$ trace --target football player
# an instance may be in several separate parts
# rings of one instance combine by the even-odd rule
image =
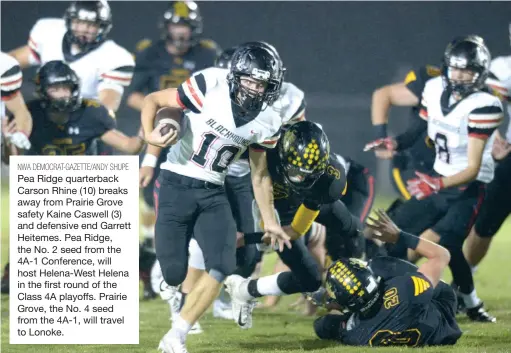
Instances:
[[[139,111],[142,109],[143,101],[145,94],[168,88],[176,88],[193,73],[214,65],[215,59],[219,52],[219,48],[215,42],[202,38],[203,26],[203,20],[197,3],[190,1],[172,1],[162,14],[159,23],[161,39],[153,43],[147,39],[140,41],[137,46],[136,63],[133,79],[129,89],[127,102],[130,107]],[[144,203],[142,211],[141,224],[142,234],[144,238],[142,253],[147,251],[154,252],[154,225],[155,221],[153,196],[154,182],[157,178],[159,173],[159,165],[164,162],[168,150],[161,152],[159,147],[149,145],[143,159],[140,170],[140,185],[143,189],[143,197]],[[148,281],[144,280],[144,297],[149,298],[155,296]],[[141,261],[148,264],[140,270],[147,277],[154,262],[146,261],[141,255]]]
[[[279,141],[275,149],[267,153],[269,171],[273,181],[275,207],[281,223],[291,236],[293,246],[279,253],[279,257],[291,270],[253,280],[232,274],[226,281],[226,288],[232,298],[233,316],[238,325],[246,330],[252,326],[252,311],[256,298],[268,295],[282,296],[295,293],[316,291],[321,286],[322,276],[320,267],[300,238],[307,233],[314,221],[324,225],[327,230],[325,245],[331,257],[338,260],[343,254],[344,243],[351,244],[351,239],[359,237],[360,221],[352,215],[340,199],[346,193],[347,187],[345,170],[338,160],[330,154],[330,148],[327,136],[317,124],[307,121],[303,121],[291,125]]]
[[[253,272],[258,262],[261,258],[261,254],[257,249],[256,244],[249,244],[243,245],[243,234],[254,232],[254,223],[252,215],[252,205],[253,197],[248,156],[246,151],[240,158],[229,165],[225,181],[225,187],[227,195],[236,224],[238,241],[238,246],[236,251],[237,267],[235,273],[248,278]],[[186,296],[191,290],[204,268],[204,259],[199,247],[193,241],[190,245],[190,253],[188,275],[178,290],[163,284],[160,294],[167,298],[173,317],[178,313]],[[281,117],[282,124],[287,125],[304,119],[305,109],[304,92],[289,82],[283,82],[278,95],[267,109],[271,109]],[[206,69],[204,73],[213,73],[227,78],[230,68],[231,59],[237,47],[225,49],[217,59],[214,67]],[[219,299],[215,300],[213,307],[213,316],[232,320],[231,304],[222,289]],[[249,46],[271,51],[278,60],[283,74],[285,70],[280,56],[274,47],[264,42],[251,42],[241,45],[245,47]],[[196,333],[200,330],[195,324],[189,333]],[[153,273],[158,274],[158,268]]]
[[[511,212],[511,184],[510,180],[511,170],[511,123],[510,121],[505,137],[502,137],[497,130],[493,148],[493,157],[497,162],[494,178],[487,188],[485,198],[481,207],[481,211],[472,230],[467,238],[465,249],[465,255],[469,264],[473,267],[477,266],[484,257],[488,250],[493,237],[498,231],[507,217]],[[490,77],[487,81],[488,85],[496,95],[500,96],[507,104],[508,115],[511,111],[511,56],[502,56],[494,59],[491,64],[490,68],[491,72]],[[510,41],[511,39],[511,24],[510,26]]]
[[[16,124],[17,132],[11,135],[5,136],[11,144],[20,148],[30,148],[29,142],[27,137],[30,133],[32,129],[32,122],[31,117],[20,91],[22,84],[22,73],[19,64],[10,56],[3,52],[0,52],[0,82],[1,92],[0,117],[2,120],[7,118],[7,114],[6,110],[13,115]],[[3,147],[3,139],[2,144]]]
[[[342,259],[334,263],[328,270],[326,286],[331,305],[343,314],[329,314],[319,318],[314,323],[314,329],[319,338],[337,340],[346,345],[361,346],[403,346],[416,347],[430,345],[453,345],[463,335],[455,320],[456,308],[456,296],[452,288],[441,280],[442,274],[450,259],[449,252],[444,248],[432,242],[401,231],[383,211],[378,211],[379,219],[370,218],[373,224],[367,224],[372,229],[374,237],[382,241],[396,243],[414,250],[427,259],[416,271],[403,273],[399,270],[385,278],[378,276],[363,262],[357,259]]]
[[[164,352],[186,352],[185,342],[186,336],[191,327],[212,303],[216,297],[225,278],[235,270],[236,227],[223,185],[227,168],[235,160],[248,148],[254,194],[262,214],[266,236],[274,245],[277,241],[281,250],[290,245],[288,236],[276,221],[271,192],[271,179],[267,169],[265,148],[273,148],[277,142],[282,122],[280,116],[269,107],[278,96],[282,82],[282,69],[279,61],[271,51],[255,47],[242,47],[235,52],[227,81],[224,75],[202,72],[195,74],[176,89],[170,88],[150,94],[145,97],[141,117],[145,137],[148,143],[161,147],[177,144],[170,150],[156,184],[156,201],[157,217],[155,231],[155,250],[167,285],[178,286],[187,275],[188,245],[194,229],[194,235],[204,254],[207,272],[203,274],[187,297],[179,315],[173,321],[172,328],[160,342],[159,348]],[[155,114],[158,109],[165,106],[181,109],[186,113],[181,125],[184,131],[178,142],[178,132],[173,128],[162,136],[159,125],[153,130]]]
[[[434,145],[427,135],[427,124],[419,116],[419,110],[416,106],[411,108],[409,125],[406,131],[395,138],[388,137],[387,132],[388,115],[391,105],[399,106],[405,104],[410,99],[417,99],[421,96],[426,82],[430,79],[440,75],[440,69],[433,66],[428,65],[415,70],[410,71],[403,82],[387,85],[379,88],[373,92],[371,110],[371,118],[374,129],[375,140],[365,146],[365,150],[374,149],[376,156],[385,159],[392,158],[391,179],[396,190],[405,201],[411,198],[406,186],[407,181],[415,177],[415,171],[428,174],[432,172],[435,154]]]
[[[137,154],[143,146],[143,140],[140,136],[128,137],[121,132],[115,129],[115,121],[110,117],[107,109],[98,102],[91,100],[82,100],[80,94],[80,82],[76,73],[66,64],[60,61],[49,61],[39,69],[36,79],[36,87],[39,98],[28,103],[28,108],[33,118],[33,128],[29,139],[32,146],[24,153],[30,155],[84,155],[94,139],[99,138],[108,145],[128,154]],[[12,131],[12,124],[3,123],[4,131]]]
[[[8,53],[20,62],[22,68],[35,65],[40,66],[49,61],[58,60],[66,62],[77,74],[81,81],[81,95],[86,99],[92,99],[100,101],[110,112],[113,120],[120,104],[124,88],[130,84],[134,68],[134,61],[131,54],[112,40],[107,38],[112,27],[112,12],[106,0],[100,1],[78,1],[72,2],[66,11],[63,19],[55,18],[45,18],[38,20],[31,29],[27,45],[18,48]],[[97,148],[92,148],[90,153],[105,154],[112,154],[112,148],[99,142]]]
[[[485,310],[476,292],[471,271],[462,251],[462,245],[477,215],[484,195],[485,185],[493,180],[494,164],[491,153],[494,137],[493,133],[502,121],[503,115],[502,105],[499,99],[493,95],[484,91],[485,81],[489,73],[490,53],[483,40],[477,36],[467,36],[453,41],[446,48],[441,76],[427,81],[420,101],[414,96],[410,95],[403,105],[420,106],[420,115],[428,123],[428,135],[436,144],[436,155],[434,169],[435,173],[429,175],[417,172],[417,178],[408,181],[408,190],[413,197],[394,211],[391,218],[404,230],[415,233],[422,233],[420,237],[439,243],[448,249],[451,254],[450,268],[452,272],[455,284],[459,287],[459,294],[466,306],[468,315],[471,320],[483,322],[496,322]],[[391,255],[401,257],[407,256],[405,248],[395,247],[391,251]],[[413,261],[417,260],[417,255],[408,249],[408,258]]]

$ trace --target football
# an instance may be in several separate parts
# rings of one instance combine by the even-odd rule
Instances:
[[[181,128],[181,122],[182,116],[180,110],[167,107],[165,107],[158,110],[156,114],[155,123],[156,126],[160,127],[160,133],[162,136],[168,134],[172,128],[173,129],[176,130],[179,135]]]

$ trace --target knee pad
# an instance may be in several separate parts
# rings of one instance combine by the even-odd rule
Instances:
[[[229,276],[219,271],[214,269],[210,269],[208,272],[209,275],[214,278],[217,282],[221,283]]]
[[[183,263],[179,261],[175,260],[168,260],[164,261],[160,261],[161,272],[166,283],[171,286],[177,286],[181,284],[185,280],[187,273],[187,263],[185,262]]]
[[[190,267],[201,270],[206,270],[203,253],[197,242],[193,237],[190,241],[189,246],[189,256],[188,263]]]

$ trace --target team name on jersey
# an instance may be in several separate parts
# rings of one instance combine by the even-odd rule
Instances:
[[[233,141],[238,144],[243,146],[247,146],[251,144],[251,141],[248,140],[232,132],[221,124],[214,120],[214,119],[211,118],[206,121],[207,125],[214,129],[214,131],[226,138]]]

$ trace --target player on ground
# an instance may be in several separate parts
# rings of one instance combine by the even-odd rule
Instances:
[[[356,217],[352,216],[340,199],[346,192],[347,187],[344,169],[337,159],[331,156],[328,138],[322,129],[315,123],[304,121],[290,126],[279,141],[275,150],[269,151],[267,155],[269,171],[273,181],[275,205],[280,221],[293,241],[293,247],[279,253],[279,257],[292,270],[253,280],[233,275],[226,280],[226,287],[232,298],[233,316],[240,327],[247,329],[252,326],[252,311],[255,303],[253,299],[267,295],[287,295],[295,293],[316,291],[321,285],[322,275],[319,265],[310,253],[304,243],[300,238],[307,233],[314,221],[324,225],[327,229],[326,246],[331,257],[336,260],[342,256],[343,245],[359,235],[360,223]]]
[[[143,146],[143,141],[140,136],[128,137],[121,132],[115,129],[115,121],[110,117],[107,109],[97,102],[92,100],[82,100],[80,94],[80,81],[75,72],[66,64],[60,61],[50,61],[41,67],[36,78],[36,87],[39,98],[27,104],[33,120],[33,128],[29,139],[32,146],[24,153],[30,155],[84,155],[94,139],[99,138],[105,143],[123,152],[130,154],[137,154]],[[13,131],[13,124],[3,123],[3,132]]]
[[[154,118],[158,108],[167,106],[184,109],[185,115],[182,125],[183,135],[169,153],[156,183],[157,201],[157,218],[155,230],[156,253],[166,284],[176,287],[183,281],[187,273],[188,244],[194,230],[194,235],[204,254],[207,270],[187,296],[179,316],[174,319],[171,329],[160,342],[159,349],[165,352],[186,352],[185,343],[186,336],[191,327],[213,302],[225,278],[235,270],[236,227],[223,185],[226,171],[230,163],[235,160],[248,148],[254,194],[261,211],[266,233],[273,243],[278,241],[281,251],[285,246],[290,246],[289,237],[276,221],[273,209],[271,178],[267,169],[265,148],[273,148],[278,140],[281,123],[280,117],[269,107],[279,94],[282,81],[282,72],[280,63],[270,51],[261,48],[243,47],[236,50],[227,81],[224,75],[199,73],[186,80],[177,90],[172,88],[150,94],[145,98],[141,116],[146,141],[162,148],[177,142],[177,131],[172,129],[162,137],[159,126],[153,130]]]
[[[108,35],[112,27],[112,13],[106,0],[99,1],[73,1],[66,11],[63,19],[55,18],[44,18],[37,21],[31,30],[27,45],[18,48],[8,53],[20,62],[22,68],[35,65],[40,66],[49,61],[58,60],[66,62],[76,73],[81,81],[82,98],[98,100],[110,111],[113,120],[119,107],[124,89],[130,84],[134,68],[134,62],[131,54],[112,40],[108,39]],[[97,148],[92,148],[90,153],[105,154],[112,154],[112,148],[99,142]]]
[[[438,243],[450,250],[451,260],[449,265],[470,319],[483,322],[495,322],[495,318],[491,317],[484,309],[483,303],[477,296],[471,271],[462,251],[462,245],[477,215],[484,195],[485,185],[493,179],[494,167],[491,151],[494,138],[492,134],[502,121],[502,104],[498,98],[484,91],[485,81],[489,72],[490,54],[482,39],[477,36],[469,36],[455,40],[449,44],[445,52],[441,77],[433,78],[427,82],[420,101],[413,95],[402,105],[416,106],[420,104],[420,114],[428,123],[428,135],[436,144],[435,174],[431,175],[417,173],[417,178],[408,182],[408,189],[413,197],[394,211],[392,217],[396,224],[405,231],[420,234],[424,238]],[[406,248],[394,247],[391,252],[392,256],[406,257]],[[408,259],[414,262],[419,257],[412,251],[408,249]]]
[[[427,259],[415,272],[401,274],[397,270],[394,276],[383,279],[375,274],[365,263],[355,259],[343,259],[334,263],[328,270],[326,289],[337,310],[346,311],[343,315],[329,314],[317,319],[314,323],[315,333],[322,339],[338,340],[343,344],[357,346],[405,346],[414,347],[430,345],[454,345],[462,334],[455,320],[456,306],[456,296],[452,288],[441,280],[442,274],[450,259],[449,252],[444,248],[432,242],[401,231],[383,211],[378,211],[379,219],[370,218],[373,236],[382,241],[396,243],[416,251]]]
[[[190,1],[172,1],[162,14],[159,23],[161,39],[155,42],[145,39],[139,42],[137,47],[135,71],[129,90],[127,102],[131,108],[141,111],[145,94],[168,88],[176,88],[194,73],[213,65],[219,49],[215,42],[202,38],[203,26],[203,20],[197,3]],[[144,297],[149,298],[154,297],[154,292],[149,284],[149,274],[154,261],[150,261],[154,256],[154,230],[155,216],[153,195],[154,183],[160,173],[159,165],[165,161],[168,150],[161,152],[159,147],[148,145],[140,169],[140,185],[143,190],[143,198],[144,202],[141,215],[141,228],[144,239],[141,250],[141,264],[146,264],[140,268],[144,283]]]
[[[510,180],[511,172],[511,121],[509,123],[505,137],[502,137],[497,130],[495,141],[493,147],[493,156],[497,163],[493,180],[488,186],[485,198],[481,207],[481,211],[466,241],[465,254],[469,264],[473,267],[477,266],[484,257],[488,250],[493,237],[501,227],[503,223],[511,212],[511,184]],[[502,100],[507,102],[507,110],[509,115],[511,111],[511,56],[496,57],[492,62],[490,67],[491,71],[490,77],[487,81],[488,85],[496,95],[500,96]],[[511,25],[510,27],[510,40],[511,38]]]

